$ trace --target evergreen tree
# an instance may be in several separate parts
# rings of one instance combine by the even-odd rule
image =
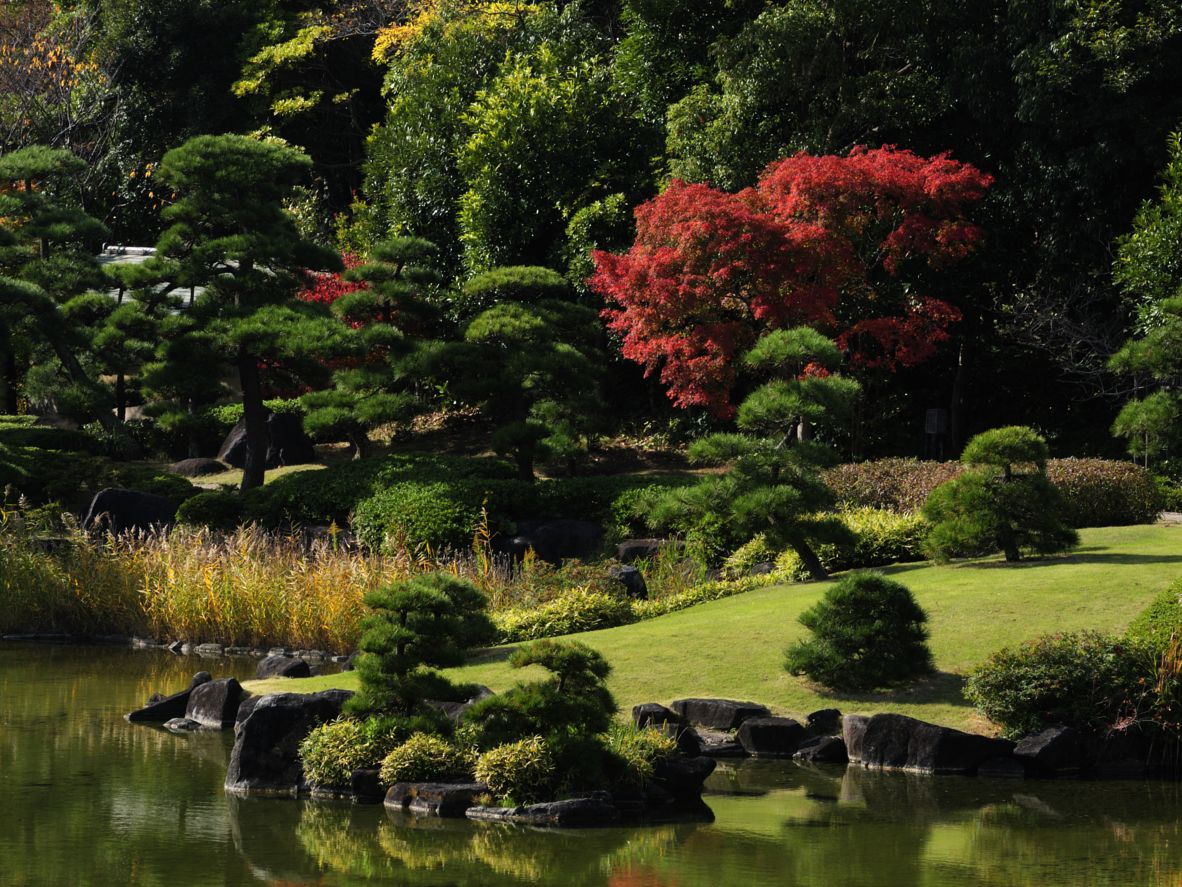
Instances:
[[[334,314],[358,330],[363,355],[333,373],[333,388],[304,395],[302,401],[307,410],[304,426],[314,438],[325,441],[346,440],[354,446],[354,459],[367,455],[369,448],[368,432],[379,426],[407,418],[415,412],[419,402],[411,390],[405,362],[419,340],[431,330],[437,314],[426,297],[442,280],[431,264],[437,250],[431,242],[419,238],[401,237],[379,243],[372,251],[369,262],[347,272],[344,279],[366,284],[342,295],[331,304]]]
[[[246,490],[263,484],[268,443],[261,363],[280,364],[296,375],[324,370],[317,357],[348,346],[348,329],[330,317],[326,309],[296,299],[306,270],[340,267],[339,256],[302,238],[283,204],[308,171],[311,162],[300,152],[275,143],[238,135],[198,136],[166,154],[157,175],[179,195],[162,213],[168,227],[161,236],[151,270],[168,279],[173,287],[201,287],[202,293],[187,310],[163,348],[158,373],[216,378],[224,366],[235,368],[241,388],[247,446],[242,488]],[[197,356],[218,358],[214,364],[194,362]]]
[[[706,519],[722,525],[745,540],[762,533],[771,544],[794,549],[814,579],[827,579],[827,573],[811,544],[817,540],[838,541],[846,531],[837,520],[818,516],[818,512],[832,505],[832,495],[821,479],[818,469],[833,457],[832,449],[815,438],[817,428],[839,428],[848,418],[861,389],[856,382],[835,374],[843,356],[833,342],[810,328],[802,327],[771,332],[760,339],[742,361],[747,368],[774,377],[743,400],[737,414],[738,433],[717,433],[698,440],[690,448],[690,458],[699,463],[726,466],[727,474],[707,477],[695,486],[671,491],[652,505],[649,520],[658,525],[691,526]]]
[[[1045,474],[1049,452],[1045,439],[1028,427],[1014,426],[989,430],[969,440],[960,460],[972,469],[934,489],[924,506],[923,513],[932,525],[927,544],[934,557],[944,560],[952,556],[1002,550],[1008,562],[1020,561],[1022,548],[1045,554],[1067,550],[1079,543],[1078,533],[1065,523],[1062,498]]]

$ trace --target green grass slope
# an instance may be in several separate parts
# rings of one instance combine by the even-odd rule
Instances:
[[[831,693],[783,672],[783,648],[804,633],[796,618],[823,594],[825,583],[808,583],[762,589],[633,625],[574,636],[602,652],[615,668],[609,683],[623,711],[635,703],[691,696],[715,696],[754,700],[770,706],[776,713],[799,716],[821,707],[837,707],[846,713],[902,712],[931,722],[973,730],[988,730],[962,696],[963,676],[993,651],[1043,633],[1091,628],[1119,634],[1160,589],[1182,574],[1182,527],[1141,526],[1083,530],[1081,548],[1069,555],[1008,565],[994,558],[940,566],[928,564],[894,566],[883,571],[910,587],[927,611],[937,674],[919,684],[892,692],[851,695]],[[503,690],[521,677],[503,661],[505,650],[497,650],[484,660],[453,672],[454,677]],[[248,687],[254,692],[309,691],[336,686],[355,688],[355,675],[337,675],[301,681],[256,682]]]

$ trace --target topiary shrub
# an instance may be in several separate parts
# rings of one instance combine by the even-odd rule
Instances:
[[[550,601],[535,607],[511,610],[498,614],[494,619],[498,629],[500,644],[551,637],[624,625],[637,621],[631,600],[608,593],[575,588]]]
[[[861,573],[844,578],[828,590],[821,601],[801,615],[799,621],[812,632],[812,637],[792,645],[786,652],[785,669],[793,675],[805,675],[818,683],[838,690],[866,690],[914,679],[933,670],[932,657],[927,645],[926,614],[906,587],[879,574]]]
[[[455,686],[434,669],[462,665],[469,648],[491,642],[496,632],[485,611],[485,599],[473,585],[444,573],[423,574],[369,593],[363,600],[375,612],[362,622],[361,656],[356,660],[361,690],[345,704],[348,712],[360,715],[418,716],[439,721],[442,715],[426,704],[427,700],[460,701],[469,697],[469,688]]]
[[[242,498],[235,492],[220,490],[200,493],[184,501],[177,510],[176,520],[178,524],[194,527],[203,527],[215,530],[229,532],[241,524],[243,513]]]
[[[389,786],[399,782],[466,782],[471,779],[475,762],[474,757],[470,750],[459,748],[440,736],[424,733],[415,733],[410,738],[390,751],[381,762],[380,777],[383,784]]]
[[[299,752],[307,781],[313,785],[332,788],[344,788],[350,785],[353,771],[377,767],[390,752],[407,738],[409,728],[405,722],[390,718],[371,718],[362,720],[351,718],[341,718],[314,728],[300,743]]]
[[[1182,638],[1182,581],[1177,581],[1158,594],[1142,612],[1132,622],[1126,634],[1126,638],[1135,645],[1143,645],[1154,651],[1163,652],[1173,638]]]
[[[964,693],[982,714],[1001,727],[1007,737],[1020,737],[1058,724],[1088,730],[1113,724],[1129,701],[1140,697],[1139,680],[1148,671],[1149,658],[1144,649],[1127,641],[1095,632],[1079,632],[1046,635],[995,653],[970,673]]]
[[[493,747],[480,755],[475,766],[476,779],[487,786],[493,795],[507,802],[519,804],[545,801],[554,798],[559,780],[557,762],[549,745],[540,735]]]
[[[1015,425],[976,435],[966,447],[961,460],[973,469],[933,490],[922,511],[932,525],[927,546],[934,559],[944,561],[957,556],[968,556],[1001,550],[1009,563],[1020,560],[1023,548],[1043,555],[1064,551],[1078,544],[1079,534],[1065,522],[1062,498],[1046,476],[1047,447],[1045,439],[1031,429]]]

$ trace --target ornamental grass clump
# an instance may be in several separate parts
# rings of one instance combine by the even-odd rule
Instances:
[[[786,652],[785,669],[793,675],[804,675],[818,683],[837,690],[863,691],[904,682],[933,672],[933,661],[927,642],[926,614],[905,586],[874,573],[860,573],[843,579],[827,591],[823,599],[801,615],[799,621],[812,632],[812,637],[795,643]]]
[[[420,732],[412,735],[404,742],[391,750],[381,762],[380,777],[383,784],[389,786],[399,782],[466,782],[471,780],[476,760],[471,750],[459,747],[441,736]]]
[[[1079,534],[1067,524],[1063,498],[1047,476],[1048,447],[1045,439],[1027,426],[1010,426],[985,432],[969,440],[961,459],[971,470],[933,490],[922,511],[932,525],[927,547],[935,560],[946,561],[953,557],[981,555],[1000,550],[1008,563],[1020,560],[1023,550],[1045,555],[1065,551],[1079,544]]]

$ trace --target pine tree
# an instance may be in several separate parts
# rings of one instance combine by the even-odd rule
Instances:
[[[297,300],[306,270],[339,268],[340,256],[303,238],[283,205],[310,170],[311,161],[301,152],[275,143],[238,135],[198,136],[166,154],[157,174],[161,181],[176,192],[178,198],[161,213],[169,226],[161,236],[152,268],[176,287],[201,287],[202,292],[185,314],[182,328],[175,331],[177,337],[197,340],[199,348],[173,341],[162,350],[160,372],[218,377],[225,365],[236,370],[244,408],[247,448],[242,490],[263,484],[268,443],[261,363],[281,363],[296,375],[324,370],[317,358],[348,345],[348,329],[330,317],[326,309]],[[197,355],[219,359],[215,365],[196,363]]]

